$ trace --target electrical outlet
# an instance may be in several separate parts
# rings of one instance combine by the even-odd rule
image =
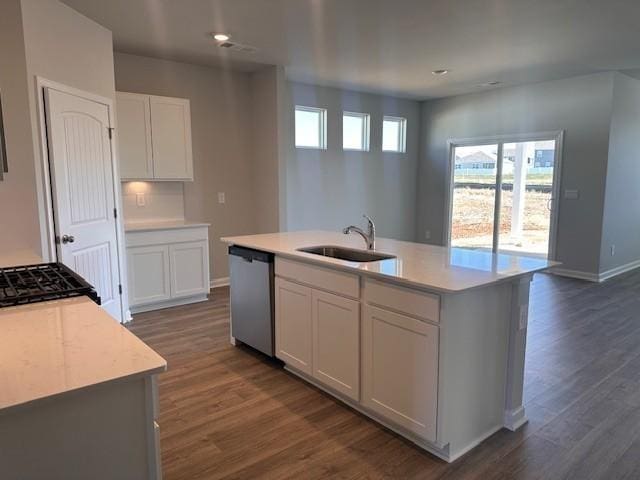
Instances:
[[[425,233],[425,238],[426,240],[430,240],[431,238],[431,232],[430,230],[426,230]]]
[[[226,202],[225,193],[223,192],[218,192],[217,197],[218,195],[218,203],[221,204],[225,204]]]
[[[136,193],[136,204],[138,207],[142,207],[146,205],[145,193]]]
[[[611,256],[615,256],[615,245],[611,245],[610,248],[610,254]]]

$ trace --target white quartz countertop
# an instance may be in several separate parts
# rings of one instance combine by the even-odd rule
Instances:
[[[339,246],[365,250],[364,240],[359,236],[325,231],[302,231],[229,237],[222,238],[222,242],[269,252],[285,257],[355,272],[446,293],[455,293],[513,279],[517,277],[546,269],[559,263],[531,257],[492,253],[467,249],[451,248],[380,238],[376,238],[376,251],[393,255],[397,258],[365,263],[353,262],[297,251],[298,248],[323,245],[330,246]]]
[[[128,330],[113,319],[86,296],[22,306],[0,309],[0,415],[13,408],[46,398],[120,379],[153,374],[166,370],[166,361]]]
[[[140,231],[166,230],[187,228],[206,227],[211,225],[208,223],[199,222],[184,220],[168,220],[166,221],[147,221],[125,222],[124,226],[125,232]]]

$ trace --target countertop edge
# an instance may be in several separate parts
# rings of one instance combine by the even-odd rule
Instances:
[[[181,225],[170,225],[154,224],[150,225],[128,226],[124,223],[124,232],[127,233],[153,231],[171,230],[188,229],[205,227],[209,227],[212,225],[209,223],[197,223],[193,223]]]
[[[523,272],[508,275],[504,275],[499,278],[480,284],[472,285],[458,289],[449,289],[414,281],[400,277],[385,275],[380,273],[363,270],[344,264],[329,262],[316,255],[301,253],[294,254],[273,249],[264,249],[248,242],[238,242],[233,240],[233,237],[223,237],[219,240],[228,245],[236,245],[268,252],[280,256],[299,261],[303,261],[327,268],[332,268],[373,278],[387,281],[411,287],[444,294],[458,294],[499,284],[511,282],[528,275],[532,275],[555,267],[560,264],[558,262],[544,267],[529,269]]]
[[[21,411],[21,410],[30,408],[42,402],[51,401],[62,398],[64,396],[107,385],[111,383],[117,383],[130,381],[165,372],[167,369],[167,363],[165,360],[163,365],[143,370],[122,376],[103,380],[82,386],[49,394],[22,402],[0,407],[0,417]]]

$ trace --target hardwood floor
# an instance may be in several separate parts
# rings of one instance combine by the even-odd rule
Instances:
[[[279,368],[277,364],[244,347],[234,348],[228,344],[229,290],[216,289],[208,302],[137,315],[129,328],[169,361],[169,371],[160,377],[160,419],[164,480],[191,479],[380,479],[640,479],[640,270],[600,285],[546,275],[536,275],[532,287],[526,370],[525,403],[530,422],[516,433],[501,430],[458,461],[448,465]]]

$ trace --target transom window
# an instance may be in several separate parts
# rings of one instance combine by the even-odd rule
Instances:
[[[370,116],[368,114],[351,112],[343,112],[343,150],[369,151],[369,120]]]
[[[295,106],[295,144],[296,148],[318,149],[327,149],[326,132],[326,109],[303,106]]]
[[[382,150],[385,152],[391,152],[404,153],[406,150],[406,119],[401,117],[384,116],[383,121],[383,129]]]

